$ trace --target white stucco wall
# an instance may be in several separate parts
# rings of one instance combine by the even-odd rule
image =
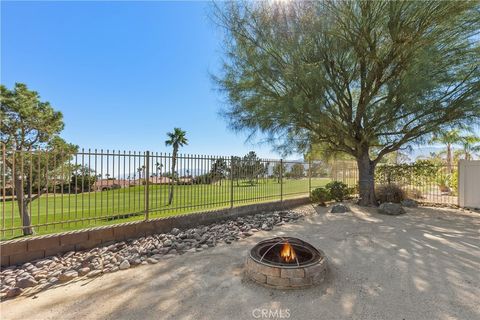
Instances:
[[[460,160],[458,165],[459,167],[458,187],[459,197],[459,204],[461,207],[476,208],[480,208],[480,160]]]

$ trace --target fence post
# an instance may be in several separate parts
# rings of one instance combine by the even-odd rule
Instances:
[[[144,187],[145,193],[144,197],[145,203],[144,205],[145,209],[145,220],[149,220],[149,178],[150,174],[149,170],[150,158],[150,152],[146,150],[146,154],[144,159],[145,173],[144,172],[145,189]]]
[[[312,162],[309,156],[308,165],[308,174],[309,186],[308,193],[310,196],[311,188],[311,175],[312,177],[311,170]]]
[[[234,170],[233,165],[234,167],[234,160],[233,162],[234,157],[232,156],[231,155],[230,164],[230,183],[231,181],[230,190],[230,208],[233,208],[234,204],[234,177],[233,179]]]
[[[280,159],[280,201],[283,202],[283,159]]]
[[[464,174],[463,172],[466,167],[466,163],[464,161],[460,160],[457,163],[457,203],[456,203],[459,207],[463,207],[465,202],[464,193],[463,183],[464,179]]]

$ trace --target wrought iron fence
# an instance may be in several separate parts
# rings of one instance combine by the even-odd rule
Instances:
[[[30,233],[32,227],[37,234],[50,233],[136,220],[147,219],[214,209],[226,208],[260,202],[275,201],[307,195],[312,189],[323,186],[333,180],[341,181],[352,187],[356,186],[358,178],[357,163],[350,161],[339,161],[332,163],[317,161],[306,162],[258,158],[253,152],[243,156],[215,156],[182,154],[175,156],[169,153],[96,150],[83,150],[73,153],[51,150],[39,150],[29,151],[7,150],[2,146],[0,159],[1,225],[1,239],[8,239]],[[378,183],[393,182],[412,191],[421,190],[416,195],[432,202],[439,201],[455,204],[455,190],[445,191],[440,185],[434,186],[443,170],[435,170],[435,178],[412,177],[418,173],[406,166],[401,173],[387,166],[379,168],[376,179]]]
[[[406,192],[408,197],[415,199],[421,202],[431,203],[452,204],[458,204],[458,169],[456,165],[436,164],[417,164],[381,165],[377,166],[375,179],[377,184],[394,184],[399,186]]]
[[[205,210],[225,208],[266,201],[280,201],[289,198],[307,195],[312,188],[324,185],[341,174],[339,169],[326,167],[316,173],[307,162],[262,159],[251,153],[244,156],[217,156],[180,154],[174,157],[169,153],[98,150],[82,150],[74,153],[52,150],[39,150],[29,151],[7,150],[2,146],[0,161],[1,180],[0,184],[1,200],[1,239],[8,239],[30,233],[32,227],[36,234],[42,234],[143,219],[148,219]]]

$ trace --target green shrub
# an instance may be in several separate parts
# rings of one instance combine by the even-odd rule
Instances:
[[[323,187],[319,187],[311,191],[310,200],[315,203],[317,203],[321,205],[325,205],[325,202],[331,200],[330,194],[327,189]]]
[[[450,184],[453,194],[454,195],[458,195],[458,170],[454,170],[451,175]]]
[[[444,166],[432,160],[428,159],[429,160],[418,160],[412,164],[384,165],[379,165],[375,172],[375,181],[379,184],[393,184],[401,182],[408,185],[416,185],[423,186],[427,185],[433,181],[435,181],[435,177],[438,175],[438,171],[442,169]]]
[[[391,202],[395,203],[399,203],[407,198],[405,192],[402,188],[395,184],[383,184],[385,185],[380,185],[376,187],[375,194],[377,199],[380,203]]]
[[[213,180],[213,176],[211,173],[207,173],[195,177],[192,181],[193,184],[211,184]]]
[[[346,185],[345,183],[338,181],[333,181],[328,183],[325,187],[329,193],[330,197],[334,200],[338,202],[342,201],[348,197],[352,192],[353,190]]]

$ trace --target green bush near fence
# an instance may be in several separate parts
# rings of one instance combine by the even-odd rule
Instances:
[[[347,198],[353,191],[353,189],[348,187],[348,185],[340,181],[333,181],[328,183],[325,187],[329,194],[331,199],[340,202]]]
[[[455,166],[449,167],[447,165],[426,159],[428,160],[418,160],[412,164],[384,165],[379,165],[376,170],[375,179],[376,183],[382,185],[396,184],[404,189],[408,193],[412,192],[418,194],[415,198],[422,198],[421,193],[435,193],[456,196],[458,191],[458,171]]]
[[[375,193],[376,197],[379,202],[380,203],[391,202],[396,203],[400,203],[407,198],[407,193],[399,186],[395,184],[386,184],[382,185],[377,185],[375,189]]]
[[[311,191],[310,198],[310,199],[313,203],[317,203],[322,206],[325,206],[325,202],[332,200],[329,192],[325,187],[320,187]]]
[[[346,184],[340,181],[331,181],[324,186],[326,187],[320,187],[313,190],[310,195],[311,202],[317,203],[321,205],[325,205],[325,202],[333,200],[340,202],[346,199],[351,196],[354,192],[355,188],[354,187],[350,187]]]
[[[132,221],[144,219],[145,197],[144,186],[135,186],[112,190],[61,195],[57,194],[46,194],[33,202],[30,207],[32,220],[32,225],[55,224],[35,227],[36,234],[43,234],[73,230],[84,228]],[[229,180],[223,180],[210,184],[176,185],[172,206],[167,205],[169,185],[149,185],[149,218],[156,218],[168,216],[229,207],[231,203],[232,186]],[[248,181],[235,181],[233,185],[234,206],[254,203],[280,200],[280,190],[285,199],[309,194],[309,186],[316,187],[326,185],[331,179],[325,178],[300,179],[284,179],[282,185],[274,179],[262,179],[257,183],[253,185]],[[8,201],[2,204],[2,229],[22,226],[16,202]],[[9,231],[2,233],[2,240],[22,236],[19,229],[13,232]]]

